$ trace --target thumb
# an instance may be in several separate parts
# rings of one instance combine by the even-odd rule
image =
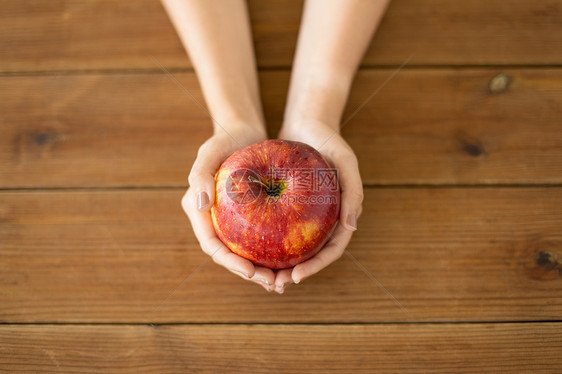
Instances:
[[[340,183],[342,191],[341,198],[341,204],[340,221],[344,228],[350,231],[354,231],[357,230],[357,219],[361,213],[363,198],[364,198],[362,182],[359,171],[357,159],[354,154],[346,160],[344,159],[336,167],[338,168],[340,175]]]
[[[199,149],[197,157],[190,172],[188,179],[190,187],[193,191],[193,195],[196,200],[192,202],[199,211],[206,211],[210,209],[214,203],[215,197],[215,174],[221,164],[228,155],[228,147],[220,146],[219,142],[214,138],[209,138]]]

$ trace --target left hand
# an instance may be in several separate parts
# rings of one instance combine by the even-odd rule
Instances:
[[[203,251],[210,256],[218,264],[244,279],[249,280],[260,285],[268,291],[272,291],[275,277],[274,272],[270,269],[254,265],[248,260],[237,255],[231,251],[220,241],[213,227],[210,210],[215,200],[215,175],[222,162],[231,154],[241,148],[261,141],[266,139],[265,129],[260,126],[249,127],[245,124],[228,123],[229,132],[219,130],[199,148],[198,154],[189,176],[189,187],[182,199],[182,206],[190,221],[196,237]]]
[[[341,196],[340,219],[334,232],[324,247],[314,256],[308,260],[299,264],[292,268],[277,271],[275,278],[275,291],[282,294],[287,286],[293,283],[298,283],[323,269],[341,257],[350,241],[353,233],[357,228],[357,219],[362,212],[363,192],[362,182],[359,171],[357,158],[352,149],[341,136],[338,130],[318,121],[308,121],[284,125],[278,137],[282,139],[303,142],[315,148],[338,170],[341,189]]]

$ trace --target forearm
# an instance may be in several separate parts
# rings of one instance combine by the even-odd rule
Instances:
[[[227,130],[231,126],[245,124],[259,131],[265,132],[263,116],[261,105],[255,59],[251,37],[249,18],[244,0],[233,0],[225,2],[202,0],[161,0],[165,7],[190,58],[198,77],[209,109],[215,121],[215,129],[223,128]]]
[[[354,75],[371,38],[383,15],[389,0],[307,0],[305,6],[293,69],[284,121],[284,126],[312,121],[323,123],[338,131],[339,125]]]

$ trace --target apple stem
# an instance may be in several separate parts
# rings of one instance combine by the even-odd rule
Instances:
[[[255,183],[259,183],[261,185],[265,188],[269,188],[266,184],[261,181],[257,179],[252,176],[248,176],[248,180]]]
[[[283,183],[272,180],[271,179],[270,184],[264,183],[263,181],[259,180],[252,176],[248,176],[248,180],[255,183],[259,183],[265,190],[268,196],[277,200],[283,191],[284,189]]]

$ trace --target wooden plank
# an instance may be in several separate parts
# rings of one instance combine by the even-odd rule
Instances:
[[[471,373],[526,372],[557,373],[562,363],[562,325],[558,323],[531,323],[527,324],[426,325],[208,325],[142,326],[23,326],[9,325],[0,327],[0,367],[8,371],[58,371],[68,373],[97,373],[101,370],[124,373],[167,373],[186,372],[209,373],[225,372],[280,373],[302,373],[305,367],[307,373],[343,372],[366,373],[408,373],[413,372],[436,373]]]
[[[343,133],[358,155],[365,184],[535,184],[562,183],[562,70],[508,69],[504,71],[512,80],[504,92],[493,94],[488,90],[489,82],[503,70],[489,69],[407,69],[400,72],[375,95],[345,126]],[[0,139],[0,187],[184,186],[198,147],[211,134],[210,121],[206,114],[164,74],[118,74],[112,75],[32,76],[0,77],[0,123],[3,135]],[[288,72],[262,72],[261,77],[264,105],[271,135],[275,136],[282,120],[288,81]],[[392,74],[392,70],[378,69],[360,72],[356,79],[344,118],[346,119]],[[176,76],[199,102],[204,102],[194,73],[181,73]]]
[[[383,184],[435,184],[562,183],[562,86],[560,70],[507,70],[503,72],[512,81],[503,92],[494,94],[489,91],[489,85],[502,70],[420,70],[402,71],[348,122],[342,132],[357,153],[365,181]],[[366,72],[358,77],[344,119],[348,117],[390,75],[390,71],[380,74]]]
[[[11,192],[0,193],[0,322],[199,322],[291,323],[296,322],[500,321],[561,320],[562,306],[562,187],[538,188],[368,188],[358,230],[348,250],[407,310],[407,315],[347,256],[315,276],[289,288],[284,295],[268,294],[259,286],[242,280],[209,261],[199,248],[180,206],[182,191],[162,190]]]
[[[93,0],[52,1],[26,0],[2,2],[0,14],[0,72],[10,72],[103,69],[152,69],[157,68],[148,56],[153,55],[168,68],[184,68],[190,66],[179,40],[158,0],[131,0],[127,1]],[[447,65],[482,64],[510,64],[560,65],[562,61],[562,9],[559,0],[479,0],[468,2],[454,2],[447,0],[393,0],[376,36],[364,59],[364,65],[400,65],[410,54],[415,54],[411,64]],[[262,67],[290,67],[294,52],[301,15],[302,1],[286,0],[266,1],[252,0],[249,4],[258,63]]]
[[[0,123],[3,133],[0,149],[1,184],[5,187],[38,187],[57,186],[61,187],[94,186],[147,186],[186,185],[188,173],[199,147],[212,133],[210,120],[206,114],[165,75],[86,75],[57,77],[4,77],[0,79]],[[200,102],[204,102],[193,73],[181,75],[181,81]]]

